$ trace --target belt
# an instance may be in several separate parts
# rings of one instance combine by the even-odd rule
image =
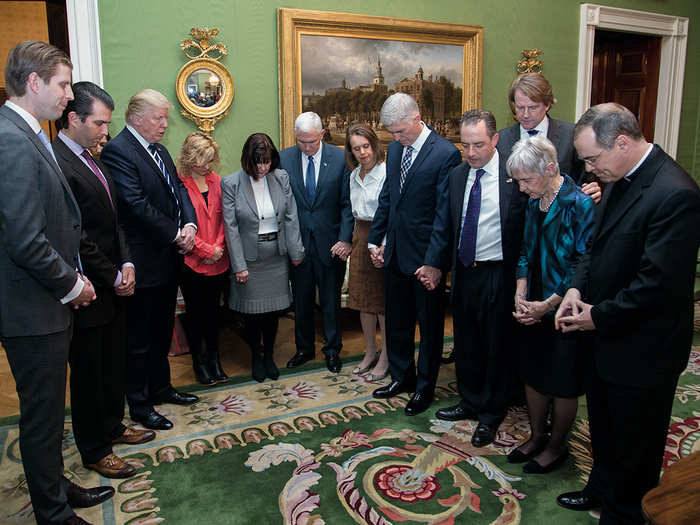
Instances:
[[[502,265],[504,261],[475,261],[473,262],[467,266],[462,265],[463,267],[468,269],[473,268],[488,266]]]
[[[264,242],[277,240],[278,236],[278,232],[268,232],[270,233],[258,234],[258,242]]]

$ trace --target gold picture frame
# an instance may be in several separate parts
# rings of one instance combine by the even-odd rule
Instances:
[[[293,125],[296,117],[302,110],[302,53],[301,38],[305,35],[340,37],[461,46],[463,51],[462,70],[462,110],[480,107],[482,98],[484,27],[449,23],[420,21],[400,18],[283,8],[278,8],[278,62],[280,118],[280,147],[285,148],[295,144]]]

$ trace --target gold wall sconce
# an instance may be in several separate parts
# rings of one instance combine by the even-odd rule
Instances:
[[[538,56],[543,54],[543,51],[536,48],[529,50],[522,50],[522,54],[523,58],[519,61],[516,67],[517,73],[520,74],[534,72],[541,73],[543,64],[541,60],[538,59]]]

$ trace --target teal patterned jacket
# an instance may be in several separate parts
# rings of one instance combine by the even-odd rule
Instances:
[[[543,222],[541,232],[538,228],[539,200],[529,199],[526,210],[523,240],[520,257],[516,270],[516,278],[528,277],[530,268],[535,264],[541,264],[543,296],[546,299],[554,293],[562,297],[568,288],[580,256],[585,253],[588,240],[592,232],[594,215],[594,201],[578,188],[569,176],[563,175],[564,179],[559,193],[552,204]],[[534,262],[535,240],[540,236],[540,260]]]

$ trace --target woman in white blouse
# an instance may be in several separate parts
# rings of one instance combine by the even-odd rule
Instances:
[[[384,281],[383,271],[372,265],[367,245],[367,239],[372,221],[378,205],[378,197],[386,177],[383,148],[377,136],[371,128],[363,124],[355,123],[347,129],[345,152],[345,159],[348,169],[352,171],[350,178],[350,196],[355,224],[350,258],[349,307],[360,311],[360,319],[366,342],[366,352],[362,361],[352,372],[358,374],[365,374],[371,371],[367,378],[371,381],[379,381],[388,375],[388,355],[386,351]],[[377,349],[376,334],[377,322],[381,328],[382,351]]]
[[[263,133],[255,133],[248,138],[243,148],[241,163],[242,169],[224,178],[221,183],[225,235],[233,274],[228,307],[244,314],[246,339],[252,353],[252,377],[261,383],[265,378],[276,379],[280,376],[273,357],[279,314],[291,305],[291,294],[289,286],[289,261],[295,265],[301,264],[304,256],[296,207],[287,172],[279,168],[280,162],[279,154],[270,137]]]

